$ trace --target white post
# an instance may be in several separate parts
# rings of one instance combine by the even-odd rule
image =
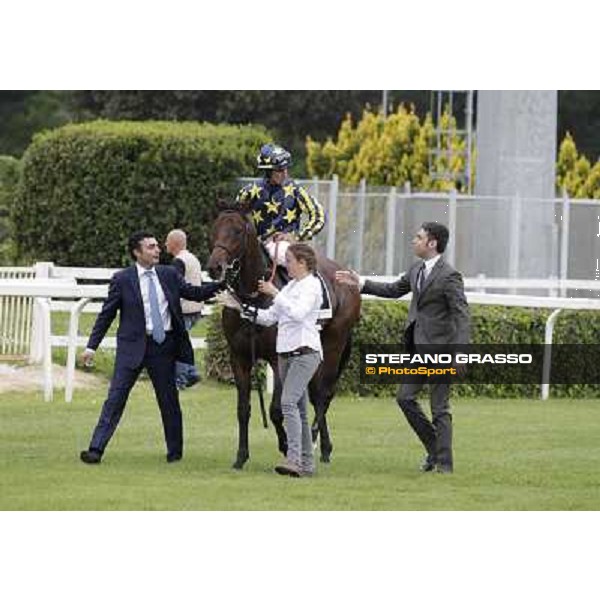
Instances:
[[[557,297],[558,293],[558,291],[557,291],[560,287],[560,285],[555,275],[549,275],[549,280],[553,282],[555,285],[549,289],[548,293],[549,297]]]
[[[358,195],[358,216],[356,225],[357,229],[356,231],[357,235],[356,242],[355,265],[353,266],[358,273],[362,273],[363,249],[364,226],[365,218],[366,185],[366,181],[364,178],[360,180]]]
[[[449,191],[448,202],[448,219],[449,241],[446,254],[448,261],[451,265],[455,266],[455,250],[456,246],[455,242],[456,238],[456,221],[457,199],[457,192],[455,188]]]
[[[521,201],[519,195],[517,194],[512,198],[511,207],[511,222],[509,260],[509,277],[516,280],[519,276],[520,239],[521,205]],[[518,293],[516,289],[514,288],[509,292],[514,295]]]
[[[570,201],[566,189],[563,187],[562,202],[561,240],[560,261],[560,281],[561,285],[560,294],[563,297],[567,295],[567,289],[562,285],[567,281],[568,277],[569,240],[570,218]]]
[[[83,298],[76,303],[70,310],[70,316],[68,338],[67,363],[66,368],[65,391],[65,400],[68,404],[72,401],[74,384],[75,368],[77,347],[78,327],[80,314],[84,307],[90,300],[89,298]]]
[[[486,277],[484,273],[479,273],[476,277],[476,279],[482,283],[482,286],[476,288],[476,292],[479,293],[486,293],[486,289],[483,285],[485,282]]]
[[[50,302],[48,298],[35,298],[34,303],[34,308],[39,316],[39,323],[38,334],[42,348],[44,401],[52,401],[53,395],[52,358],[50,308]]]
[[[336,229],[337,215],[337,206],[339,185],[338,176],[334,174],[331,181],[329,191],[329,203],[327,219],[327,235],[326,254],[329,259],[335,260]]]
[[[386,275],[394,275],[394,258],[395,244],[396,222],[396,204],[397,200],[396,195],[396,186],[390,188],[390,191],[387,200],[387,212],[386,216],[387,220],[386,227],[386,252],[385,271]]]
[[[44,315],[40,303],[34,303],[33,309],[30,354],[30,362],[36,364],[41,363],[44,359]],[[50,278],[53,263],[49,262],[39,262],[34,265],[35,273],[34,278]]]
[[[555,309],[547,320],[545,330],[545,340],[543,364],[543,371],[541,389],[541,396],[542,400],[547,400],[549,396],[551,361],[551,352],[554,324],[562,309]]]
[[[266,366],[266,390],[268,394],[272,394],[273,393],[274,385],[274,374],[272,369],[270,365],[268,363]]]

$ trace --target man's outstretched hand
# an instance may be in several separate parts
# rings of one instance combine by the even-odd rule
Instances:
[[[337,282],[356,287],[359,287],[359,275],[356,271],[352,270],[341,270],[335,272],[335,278]]]

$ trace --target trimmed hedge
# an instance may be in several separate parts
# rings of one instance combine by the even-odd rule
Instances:
[[[208,256],[209,228],[217,213],[216,198],[233,196],[237,178],[254,172],[256,149],[271,138],[263,127],[161,122],[96,121],[77,125],[70,125],[37,135],[23,157],[23,172],[17,201],[11,216],[18,226],[16,236],[18,250],[23,258],[53,261],[62,265],[109,266],[116,267],[130,263],[125,243],[133,231],[143,229],[152,231],[161,242],[172,227],[181,227],[189,234],[191,248],[204,264]]]
[[[10,238],[11,230],[9,216],[16,196],[19,177],[20,161],[14,157],[1,155],[0,158],[0,264],[10,264],[14,259],[13,255],[14,251],[12,241]]]
[[[349,362],[338,384],[338,393],[352,393],[364,396],[392,396],[396,394],[397,385],[360,385],[360,365],[359,348],[361,344],[400,343],[408,310],[408,303],[391,301],[363,300],[360,319],[353,332],[353,348]],[[479,305],[472,305],[472,343],[477,344],[544,344],[545,323],[551,311],[547,309],[540,309]],[[595,311],[578,311],[564,310],[556,323],[554,333],[554,344],[597,344],[600,327],[600,315]],[[231,381],[227,346],[222,333],[219,310],[210,316],[206,362],[208,375],[223,381]],[[461,384],[452,386],[452,396],[471,397],[478,396],[502,398],[511,397],[524,397],[539,398],[540,386],[531,384]],[[553,385],[550,390],[553,397],[600,397],[600,385]]]

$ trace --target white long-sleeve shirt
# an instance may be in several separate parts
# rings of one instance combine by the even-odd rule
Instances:
[[[149,335],[152,333],[153,327],[151,316],[151,311],[149,295],[149,278],[144,274],[148,271],[136,262],[136,265],[140,286],[145,316],[146,326],[146,330]],[[155,269],[152,267],[153,277],[157,294],[159,309],[163,323],[163,327],[165,331],[170,331],[172,327],[171,324],[171,318],[168,303]]]
[[[272,306],[267,309],[258,309],[257,322],[261,325],[268,326],[278,323],[278,331],[276,349],[277,353],[289,352],[303,346],[307,346],[319,352],[323,358],[322,346],[317,325],[318,312],[322,303],[322,294],[321,283],[316,276],[310,274],[299,280],[293,279],[275,296]]]

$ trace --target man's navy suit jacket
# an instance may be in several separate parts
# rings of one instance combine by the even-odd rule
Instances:
[[[116,363],[133,368],[140,366],[145,354],[147,339],[144,308],[137,269],[135,264],[116,273],[110,282],[108,295],[98,316],[88,342],[87,347],[93,350],[97,349],[118,312],[120,316],[119,326],[117,332],[117,344]],[[193,351],[184,323],[180,300],[182,297],[193,301],[204,301],[215,295],[220,289],[220,283],[206,283],[200,286],[195,286],[186,282],[180,274],[171,266],[156,265],[155,269],[169,306],[172,328],[177,348],[176,361],[193,364]]]

